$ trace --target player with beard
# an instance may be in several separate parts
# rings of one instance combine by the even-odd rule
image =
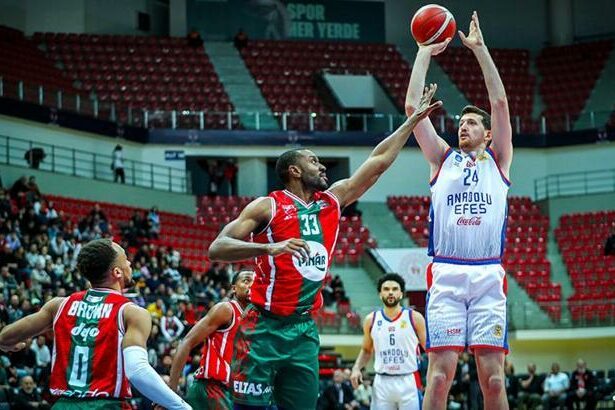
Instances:
[[[364,333],[362,348],[352,369],[351,381],[355,390],[362,381],[362,370],[375,352],[375,361],[374,366],[376,374],[374,381],[371,409],[386,409],[415,410],[421,408],[421,382],[419,370],[420,345],[425,347],[426,336],[425,321],[420,313],[412,309],[402,307],[401,303],[405,293],[405,282],[399,274],[389,273],[380,278],[378,282],[379,295],[384,305],[383,309],[371,313],[366,316],[363,326]]]
[[[24,340],[52,330],[54,334],[54,348],[50,382],[49,386],[51,395],[57,399],[53,409],[132,409],[128,401],[132,396],[129,382],[137,388],[143,395],[167,409],[188,409],[192,408],[170,389],[148,363],[145,347],[151,328],[151,317],[146,310],[133,304],[122,294],[123,290],[134,285],[131,266],[121,246],[107,239],[99,239],[90,242],[81,249],[77,261],[78,270],[88,279],[92,287],[65,297],[57,297],[46,303],[39,311],[3,328],[0,334],[0,349],[7,351],[16,351],[26,347]]]
[[[195,379],[188,391],[186,397],[187,402],[195,409],[205,409],[228,410],[232,409],[232,400],[230,388],[230,367],[233,351],[233,343],[243,312],[249,301],[250,289],[254,281],[254,271],[241,271],[234,275],[231,282],[231,296],[229,300],[219,302],[210,309],[206,316],[195,325],[181,342],[176,351],[170,373],[170,381],[169,386],[176,391],[181,374],[192,349],[204,342],[200,365],[195,374]]]
[[[276,172],[286,188],[253,201],[242,211],[239,217],[224,227],[209,249],[210,259],[231,262],[256,257],[256,277],[251,292],[251,304],[247,307],[236,338],[232,367],[234,409],[264,409],[274,398],[278,408],[300,410],[316,409],[319,387],[318,354],[320,343],[316,326],[310,314],[321,308],[323,301],[320,291],[335,248],[342,209],[355,201],[372,186],[391,165],[407,141],[416,123],[440,106],[439,102],[429,104],[437,86],[433,85],[426,90],[416,111],[392,134],[378,144],[367,159],[349,178],[337,182],[329,187],[325,166],[321,164],[315,153],[307,149],[295,149],[284,153],[277,159]]]
[[[462,109],[458,132],[459,152],[454,150],[437,134],[429,119],[417,124],[415,137],[431,169],[431,196],[429,253],[434,259],[427,272],[428,294],[425,314],[428,328],[427,347],[429,359],[425,397],[425,408],[444,410],[457,366],[459,353],[467,348],[475,355],[479,381],[487,410],[509,409],[505,387],[504,360],[508,347],[507,339],[506,292],[505,272],[501,262],[505,241],[507,214],[507,196],[510,183],[508,179],[513,156],[512,133],[506,91],[497,69],[484,41],[477,13],[473,12],[468,37],[460,32],[462,43],[473,52],[480,67],[489,98],[491,114],[472,105]],[[431,56],[444,50],[450,40],[437,44],[420,47],[413,66],[406,99],[406,112],[411,113],[420,98]]]

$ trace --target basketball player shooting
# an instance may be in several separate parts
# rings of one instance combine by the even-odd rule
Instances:
[[[431,196],[429,255],[433,256],[433,262],[428,269],[428,287],[426,314],[429,362],[424,409],[445,409],[448,392],[452,384],[459,353],[467,347],[475,354],[480,384],[487,409],[508,409],[504,384],[504,357],[507,350],[505,272],[501,265],[506,230],[508,179],[513,152],[511,130],[507,98],[501,78],[485,44],[479,23],[478,14],[473,12],[468,35],[459,32],[463,44],[473,52],[480,66],[489,96],[491,115],[475,106],[467,106],[462,110],[458,132],[459,152],[452,150],[444,140],[439,137],[430,121],[426,119],[417,124],[414,132],[418,143],[431,168]],[[451,40],[447,39],[441,43],[419,47],[413,67],[406,98],[406,111],[409,116],[416,107],[422,92],[431,56],[443,51]]]

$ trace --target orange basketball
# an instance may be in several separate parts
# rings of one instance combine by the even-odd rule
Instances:
[[[444,41],[445,39],[454,37],[456,30],[456,23],[452,14],[445,8],[441,6],[433,4],[429,4],[422,7],[415,13],[411,21],[411,33],[414,39],[421,45],[427,45]]]

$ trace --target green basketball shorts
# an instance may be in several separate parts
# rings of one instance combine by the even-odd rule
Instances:
[[[235,346],[232,364],[232,394],[235,403],[256,406],[267,406],[274,403],[280,407],[296,410],[312,410],[316,408],[319,377],[318,354],[320,342],[316,326],[310,315],[286,317],[275,315],[249,304],[246,310],[235,339]]]

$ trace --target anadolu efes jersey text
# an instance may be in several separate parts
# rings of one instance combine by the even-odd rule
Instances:
[[[431,182],[432,201],[429,218],[430,224],[429,253],[434,262],[440,262],[458,264],[499,264],[504,249],[507,217],[507,195],[510,184],[500,169],[494,152],[489,148],[475,160],[469,155],[457,152],[449,148],[443,159],[438,173]]]

